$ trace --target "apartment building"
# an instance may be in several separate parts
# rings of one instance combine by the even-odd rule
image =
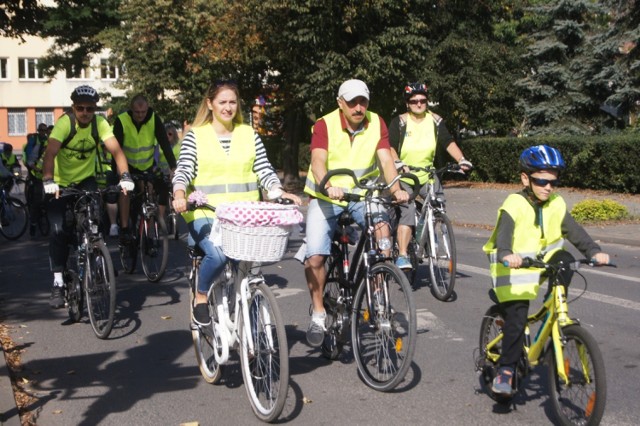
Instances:
[[[70,95],[74,88],[83,84],[91,85],[100,93],[108,92],[113,96],[122,96],[124,92],[113,87],[119,76],[120,69],[109,62],[108,53],[90,58],[82,69],[59,71],[53,79],[45,78],[39,66],[39,62],[45,55],[52,44],[51,40],[28,36],[24,40],[0,37],[0,142],[7,142],[13,145],[15,150],[21,150],[26,141],[27,134],[36,132],[38,123],[53,124],[71,105]]]

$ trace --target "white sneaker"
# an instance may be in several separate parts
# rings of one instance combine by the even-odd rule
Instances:
[[[117,237],[119,234],[119,228],[117,224],[112,224],[110,227],[109,236],[112,237]]]

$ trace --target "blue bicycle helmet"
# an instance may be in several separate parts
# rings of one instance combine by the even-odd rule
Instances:
[[[428,88],[426,84],[417,82],[409,83],[405,86],[404,91],[404,96],[405,100],[409,100],[413,96],[416,94],[422,94],[428,97]]]
[[[522,153],[520,157],[520,166],[522,171],[530,173],[542,170],[553,170],[562,171],[565,167],[565,163],[559,151],[555,148],[544,145],[540,145],[527,148]]]

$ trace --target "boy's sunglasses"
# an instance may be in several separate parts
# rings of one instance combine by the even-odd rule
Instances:
[[[531,181],[531,182],[537,186],[544,187],[548,185],[551,185],[551,187],[557,187],[560,183],[559,179],[550,179],[552,180],[546,179],[537,178],[530,176],[529,177]]]
[[[86,109],[86,112],[91,113],[95,112],[96,108],[97,107],[91,106],[85,106],[77,105],[73,107],[79,112],[84,112]]]

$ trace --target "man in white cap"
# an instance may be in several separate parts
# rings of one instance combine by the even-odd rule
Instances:
[[[307,333],[307,342],[314,347],[320,347],[324,338],[326,313],[323,304],[323,292],[326,279],[324,264],[326,256],[330,254],[331,241],[339,216],[345,209],[349,210],[358,224],[363,228],[364,222],[364,207],[362,202],[341,202],[344,193],[354,188],[353,180],[347,176],[335,176],[325,186],[328,196],[323,195],[317,185],[329,170],[344,168],[352,169],[359,179],[377,176],[378,172],[376,159],[388,183],[397,175],[390,149],[387,126],[382,118],[368,110],[370,95],[367,85],[362,80],[352,79],[346,81],[340,86],[337,99],[338,109],[320,118],[313,127],[311,143],[311,162],[304,191],[311,196],[307,215],[305,267],[305,273],[312,301],[312,317]],[[390,190],[397,202],[407,202],[410,196],[396,183]],[[389,237],[389,226],[378,226],[376,232],[378,237]],[[387,221],[384,212],[379,212],[373,217],[376,223]]]

